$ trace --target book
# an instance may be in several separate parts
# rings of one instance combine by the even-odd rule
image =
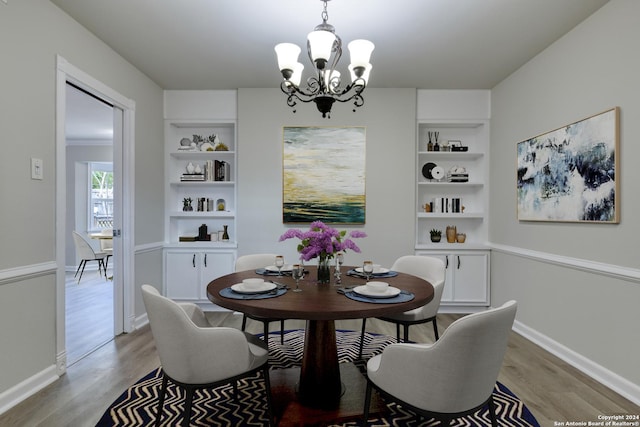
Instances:
[[[205,178],[204,174],[182,174],[180,178],[181,181],[203,181],[206,179]]]
[[[214,165],[214,181],[230,181],[231,174],[230,171],[230,163],[223,161],[215,160]]]
[[[462,203],[461,198],[440,197],[432,198],[431,205],[431,211],[434,213],[462,213]]]

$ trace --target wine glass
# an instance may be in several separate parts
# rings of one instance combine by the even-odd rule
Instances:
[[[278,276],[282,276],[281,270],[284,265],[284,257],[281,255],[277,255],[275,258],[275,265],[278,269]]]
[[[302,279],[304,275],[304,266],[300,264],[294,264],[292,267],[292,277],[295,279],[296,283],[296,288],[292,291],[295,292],[299,292],[303,290],[299,288],[299,283],[300,279]]]
[[[373,262],[371,261],[364,261],[363,264],[363,271],[366,276],[366,280],[367,282],[369,281],[374,269]]]
[[[341,283],[341,267],[344,261],[344,253],[339,251],[336,255],[336,266],[334,274],[336,280],[335,281],[336,285],[340,285]]]

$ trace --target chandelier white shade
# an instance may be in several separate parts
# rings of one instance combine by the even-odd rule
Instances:
[[[295,110],[298,101],[307,102],[313,101],[324,117],[330,117],[331,109],[335,101],[342,102],[353,101],[354,107],[353,111],[364,104],[362,93],[366,87],[371,69],[370,58],[375,45],[371,41],[360,39],[354,40],[348,44],[351,62],[348,68],[351,80],[350,84],[342,86],[341,74],[336,67],[342,55],[342,41],[335,33],[334,27],[327,23],[327,0],[321,0],[324,4],[324,9],[322,15],[323,22],[307,35],[307,49],[309,58],[314,67],[314,74],[306,80],[306,87],[300,87],[304,66],[298,59],[301,49],[297,45],[290,43],[281,43],[275,46],[279,68],[283,77],[280,88],[287,96],[287,104]]]

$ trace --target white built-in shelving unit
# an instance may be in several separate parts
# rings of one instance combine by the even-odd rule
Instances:
[[[206,285],[215,278],[233,272],[237,253],[237,133],[235,116],[235,92],[179,91],[166,91],[165,96],[165,204],[164,295],[179,301],[190,301],[211,308],[206,292]],[[186,181],[180,178],[189,172],[187,167],[190,163],[204,171],[208,162],[215,165],[216,161],[226,163],[226,176],[219,181],[212,175],[203,181]],[[207,143],[209,135],[215,135],[226,146],[227,150],[183,150],[181,142],[184,138],[193,141],[195,135],[202,136]],[[193,211],[182,210],[184,198],[191,198]],[[204,224],[207,230],[207,238],[201,238],[199,231]],[[226,226],[229,239],[222,240],[222,232]],[[199,199],[205,199],[202,210],[198,210]]]
[[[441,258],[446,264],[446,279],[441,306],[443,311],[455,311],[464,312],[481,310],[490,305],[490,251],[487,245],[488,236],[489,178],[489,145],[490,141],[488,101],[488,94],[478,91],[419,91],[417,124],[416,159],[415,254]],[[425,205],[431,203],[438,203],[441,199],[460,200],[461,210],[433,207],[429,212]],[[425,164],[437,165],[445,171],[444,176],[440,179],[425,177],[423,171]],[[458,233],[463,233],[467,236],[464,242],[447,242],[446,227],[456,227]],[[448,179],[448,173],[463,168],[469,179],[463,183]],[[441,151],[430,151],[428,145],[430,132],[434,143],[436,132]],[[442,230],[441,242],[431,242],[430,233],[432,229]],[[466,151],[451,151],[451,145],[466,147]],[[449,147],[449,151],[442,151],[442,143]]]

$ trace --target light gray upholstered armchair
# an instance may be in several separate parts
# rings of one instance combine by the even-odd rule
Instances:
[[[235,272],[262,268],[274,264],[276,254],[264,253],[259,254],[251,254],[238,257],[236,261],[235,268]],[[247,317],[260,322],[263,324],[264,338],[265,342],[268,342],[269,332],[269,323],[275,321],[280,321],[280,338],[281,344],[283,344],[284,338],[284,319],[268,318],[244,314],[243,315],[241,330],[245,332]]]
[[[392,266],[391,270],[416,276],[428,281],[434,288],[434,296],[432,300],[424,306],[405,312],[393,315],[380,317],[381,320],[391,322],[396,324],[397,341],[400,342],[400,326],[403,325],[404,337],[404,341],[409,342],[409,326],[411,325],[432,322],[436,341],[439,337],[437,326],[437,316],[444,288],[445,276],[445,264],[441,259],[433,257],[425,256],[407,255],[397,259]],[[359,356],[361,359],[365,331],[366,327],[366,318],[363,319],[359,349]]]
[[[160,391],[156,425],[160,425],[168,381],[169,379],[186,393],[182,426],[189,426],[194,391],[198,389],[213,388],[222,385],[232,383],[237,396],[237,380],[254,374],[261,370],[264,378],[269,422],[272,423],[268,354],[267,346],[262,340],[233,328],[223,327],[211,327],[204,313],[194,304],[179,304],[161,295],[152,285],[142,285],[142,294],[162,368],[162,386]]]
[[[372,387],[376,388],[386,397],[396,401],[401,405],[425,417],[439,419],[443,425],[449,425],[451,420],[474,412],[488,405],[492,426],[498,426],[492,395],[506,350],[509,336],[516,315],[517,305],[516,301],[508,301],[500,307],[468,315],[453,322],[445,331],[440,339],[432,344],[415,344],[405,343],[393,344],[385,348],[382,354],[371,358],[367,364],[367,388],[365,397],[364,420],[368,418]]]
[[[87,239],[79,233],[73,230],[73,236],[77,257],[81,260],[75,273],[74,278],[77,276],[80,271],[80,275],[78,278],[78,284],[80,281],[82,276],[87,262],[92,261],[97,261],[99,273],[101,276],[103,269],[106,277],[106,268],[105,259],[107,256],[106,252],[95,251]]]

